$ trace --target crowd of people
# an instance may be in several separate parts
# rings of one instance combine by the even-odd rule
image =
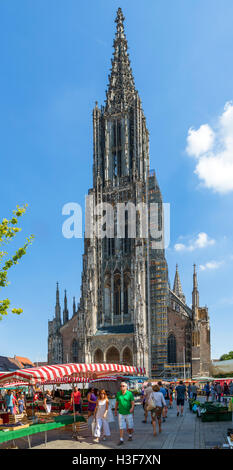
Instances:
[[[92,434],[95,442],[99,442],[101,437],[105,440],[111,436],[111,432],[109,424],[114,421],[112,406],[113,402],[110,398],[110,394],[103,389],[99,391],[91,386],[87,394],[87,398],[88,406],[87,410],[88,414],[88,422],[92,430]],[[135,402],[133,393],[129,391],[126,383],[122,382],[120,386],[120,390],[116,395],[114,402],[114,413],[116,417],[118,415],[119,432],[120,434],[119,446],[124,443],[124,431],[127,430],[128,436],[128,441],[132,440],[133,430],[134,426],[133,419],[133,415]],[[71,396],[71,402],[75,408],[75,411],[81,413],[82,403],[82,399],[80,391],[75,387],[74,391]]]
[[[230,381],[228,385],[225,381],[221,386],[221,382],[211,382],[213,383],[207,382],[204,386],[203,390],[204,392],[206,397],[206,401],[210,401],[209,400],[210,397],[212,401],[216,401],[220,402],[221,401],[221,397],[226,396],[233,396],[233,381]],[[188,397],[191,398],[196,399],[197,397],[197,387],[195,383],[193,384],[189,384],[188,389]]]
[[[187,393],[186,388],[182,380],[175,388],[171,383],[168,387],[160,381],[152,386],[152,382],[148,382],[147,386],[142,392],[142,403],[144,411],[144,418],[143,423],[147,423],[148,415],[150,411],[151,415],[151,421],[153,428],[153,433],[155,437],[157,433],[156,430],[156,422],[158,422],[159,432],[163,431],[162,430],[162,422],[165,423],[167,418],[168,410],[173,407],[173,401],[176,400],[177,412],[177,418],[179,415],[183,416],[184,404],[186,398],[187,400]]]
[[[103,441],[111,437],[111,430],[109,424],[114,421],[113,410],[116,418],[118,415],[119,435],[119,440],[118,445],[124,444],[125,430],[129,441],[133,439],[134,425],[134,413],[135,401],[134,394],[129,390],[126,382],[121,382],[120,387],[113,402],[112,398],[109,393],[104,390],[98,390],[92,387],[88,391],[84,400],[80,389],[75,386],[70,396],[70,400],[65,403],[66,412],[73,412],[82,414],[84,401],[87,401],[88,424],[91,429],[94,442],[99,442],[102,436]],[[165,384],[160,381],[155,384],[148,382],[146,386],[142,388],[141,395],[141,400],[144,412],[144,416],[143,423],[147,423],[149,418],[152,425],[153,435],[155,436],[162,431],[162,423],[166,423],[169,408],[170,410],[175,402],[177,417],[183,416],[185,400],[192,399],[196,400],[199,391],[196,383],[190,383],[187,388],[181,379],[178,384]],[[8,390],[5,395],[0,397],[3,401],[5,410],[12,414],[23,413],[26,409],[26,396],[21,392],[15,392]],[[233,395],[233,383],[231,380],[228,386],[226,382],[222,385],[218,382],[206,383],[203,389],[208,402],[210,396],[213,401],[220,401],[223,395]],[[33,393],[33,401],[43,398],[43,404],[44,408],[47,413],[51,413],[52,401],[56,398],[64,398],[64,391],[57,389],[54,393],[48,390],[43,394],[40,392]]]
[[[206,383],[204,389],[206,396],[206,400],[209,401],[209,397],[211,396],[212,401],[216,401],[220,402],[221,401],[221,397],[226,396],[232,396],[233,394],[233,383],[231,380],[228,385],[225,381],[222,386],[220,382],[218,382]]]
[[[21,392],[14,392],[10,389],[6,391],[4,395],[0,392],[0,400],[2,403],[2,410],[4,410],[12,414],[22,414],[25,410],[26,409],[25,402],[25,395]]]

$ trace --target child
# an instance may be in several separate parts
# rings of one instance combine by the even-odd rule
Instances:
[[[18,409],[20,414],[22,414],[24,412],[25,408],[25,406],[24,399],[22,394],[20,394],[18,400]]]

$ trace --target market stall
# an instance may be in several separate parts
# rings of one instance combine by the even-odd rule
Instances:
[[[54,429],[63,427],[73,423],[74,418],[71,414],[70,416],[63,416],[55,417],[53,422],[44,423],[18,426],[18,430],[14,426],[13,430],[5,428],[0,429],[0,444],[6,442],[27,436],[28,438],[29,448],[31,448],[31,444],[30,435],[37,434],[41,432],[45,432],[45,446],[47,442],[47,431]],[[81,416],[76,416],[74,421],[78,423],[81,422],[86,422],[85,418]]]
[[[145,369],[132,366],[128,366],[116,364],[79,364],[71,363],[69,364],[55,365],[24,369],[5,373],[0,376],[0,383],[16,381],[27,381],[30,383],[34,383],[38,382],[42,383],[49,380],[61,379],[65,377],[74,377],[94,379],[105,377],[108,375],[134,375],[138,374],[143,375],[145,374]]]
[[[79,382],[72,379],[85,379],[91,381],[91,380],[102,379],[110,374],[114,376],[119,375],[139,374],[142,375],[146,372],[143,368],[138,368],[131,366],[127,366],[115,364],[71,364],[54,365],[35,368],[23,369],[11,372],[7,372],[0,375],[0,384],[8,383],[9,384],[16,381],[25,382],[30,385],[41,384],[43,385],[50,382],[55,381],[56,383],[60,383],[67,378],[72,378],[71,383],[73,387],[75,382]],[[74,431],[77,438],[76,429],[76,422],[82,419],[85,421],[84,417],[76,415],[74,406],[73,411],[73,415],[69,416],[70,417],[64,416],[62,417],[71,419],[74,424]],[[36,426],[36,422],[28,424],[30,425],[14,432],[26,432],[26,435],[30,435],[31,426]],[[53,426],[56,421],[55,416],[52,423],[43,423]],[[7,434],[5,441],[12,438],[11,434]],[[49,429],[41,428],[41,432]],[[36,432],[36,428],[32,428],[33,432]],[[8,433],[11,431],[4,431],[1,431]],[[44,424],[38,423],[42,426]]]

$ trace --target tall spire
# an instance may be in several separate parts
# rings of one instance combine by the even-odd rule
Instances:
[[[69,319],[69,314],[67,306],[67,300],[66,291],[65,289],[64,303],[63,318],[63,324],[65,324]]]
[[[114,53],[112,63],[111,73],[109,76],[109,82],[108,89],[106,93],[107,97],[106,102],[106,110],[109,112],[118,112],[129,107],[135,99],[137,93],[135,89],[135,85],[129,58],[127,41],[124,29],[124,17],[121,8],[118,8],[117,15],[115,20],[116,24],[116,31],[114,43]]]
[[[174,280],[173,291],[184,303],[186,302],[185,297],[183,293],[181,283],[179,274],[178,269],[178,264],[176,264],[176,271]]]
[[[61,310],[59,298],[59,286],[57,281],[56,294],[56,300],[55,313],[55,317],[58,321],[59,322],[61,323]]]
[[[197,280],[196,266],[194,263],[193,281],[192,301],[192,307],[194,314],[195,317],[197,317],[197,310],[199,306],[199,294]]]
[[[73,317],[76,313],[76,308],[75,297],[73,297]]]

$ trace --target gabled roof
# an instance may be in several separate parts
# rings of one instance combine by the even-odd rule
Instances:
[[[191,319],[192,319],[192,311],[188,306],[188,305],[181,300],[170,288],[169,290],[169,294],[170,292],[171,299],[175,300],[177,304],[179,304],[184,311],[184,314]]]
[[[18,362],[13,358],[2,356],[0,356],[0,371],[12,371],[17,370],[21,368]]]
[[[35,364],[27,358],[18,356],[14,356],[14,359],[19,363],[19,367],[21,368],[28,367],[35,367]]]

